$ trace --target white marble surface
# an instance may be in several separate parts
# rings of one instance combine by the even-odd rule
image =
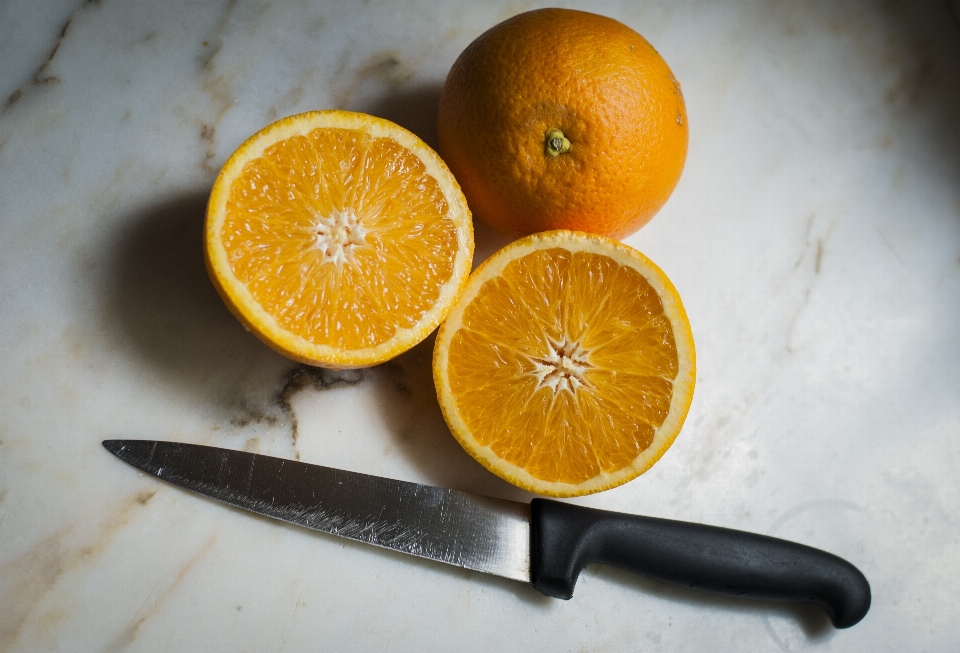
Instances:
[[[99,447],[105,437],[149,437],[243,448],[372,473],[514,498],[528,498],[483,470],[458,448],[442,423],[429,374],[430,341],[388,365],[346,374],[310,371],[278,357],[245,332],[225,310],[202,270],[200,231],[205,199],[218,166],[246,136],[277,117],[309,109],[342,107],[394,118],[434,143],[438,89],[457,54],[483,30],[534,2],[355,2],[11,0],[0,4],[0,191],[0,651],[796,651],[953,651],[960,639],[957,611],[960,548],[960,31],[947,1],[777,3],[691,0],[577,4],[631,24],[660,50],[683,85],[692,133],[687,169],[672,199],[648,227],[628,240],[664,267],[685,299],[698,347],[699,384],[688,422],[674,446],[650,472],[623,487],[581,500],[588,505],[771,533],[832,551],[856,563],[872,582],[875,603],[863,623],[837,632],[816,609],[715,598],[639,579],[603,566],[585,571],[572,602],[553,601],[522,585],[418,560],[251,517],[140,475]],[[504,241],[479,227],[478,261]]]

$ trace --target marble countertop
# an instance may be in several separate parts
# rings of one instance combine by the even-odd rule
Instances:
[[[218,167],[244,138],[274,119],[304,110],[335,107],[368,112],[397,121],[435,145],[435,112],[442,81],[458,53],[483,30],[536,2],[415,2],[15,0],[0,4],[0,573],[0,650],[5,651],[669,651],[950,651],[960,640],[957,612],[960,551],[960,30],[949,2],[580,2],[574,6],[610,15],[637,29],[659,49],[683,85],[691,133],[688,163],[676,192],[653,222],[628,240],[666,270],[684,298],[698,347],[698,386],[689,418],[676,443],[652,470],[625,486],[579,500],[586,505],[773,534],[837,553],[862,569],[873,586],[874,607],[858,626],[837,632],[817,609],[705,596],[596,565],[583,573],[572,601],[549,600],[525,585],[415,559],[251,516],[168,486],[119,462],[99,445],[102,438],[139,437],[214,444],[509,498],[530,497],[487,473],[458,447],[442,422],[430,374],[431,340],[381,367],[342,373],[303,368],[272,353],[231,318],[204,274],[200,237],[205,201]],[[477,262],[505,242],[479,226]]]

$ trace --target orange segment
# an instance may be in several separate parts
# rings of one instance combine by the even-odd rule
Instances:
[[[639,252],[610,239],[575,232],[557,231],[531,236],[511,244],[490,258],[472,275],[461,298],[442,327],[435,347],[434,374],[441,406],[451,431],[469,453],[499,476],[529,490],[551,496],[575,496],[610,488],[632,479],[650,467],[672,443],[680,429],[692,399],[695,374],[695,352],[689,325],[677,292],[662,271]]]
[[[281,353],[306,363],[334,367],[352,367],[377,364],[417,344],[440,323],[464,284],[471,264],[473,246],[471,217],[457,183],[437,155],[413,134],[386,120],[337,110],[300,114],[270,125],[243,144],[226,163],[214,187],[208,209],[205,248],[210,275],[227,304],[254,333]]]

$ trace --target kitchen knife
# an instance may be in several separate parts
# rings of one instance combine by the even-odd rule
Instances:
[[[124,461],[163,480],[237,507],[298,525],[435,560],[532,584],[541,593],[563,599],[571,598],[580,571],[591,563],[604,563],[654,579],[706,591],[749,598],[812,603],[823,609],[838,629],[859,623],[870,607],[871,595],[868,581],[854,565],[827,552],[780,539],[718,527],[605,511],[539,498],[525,504],[244,452],[190,444],[141,440],[105,440],[103,446]]]

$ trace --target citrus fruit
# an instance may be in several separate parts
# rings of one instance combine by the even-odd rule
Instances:
[[[472,265],[473,239],[471,216],[459,187],[442,160],[414,134],[388,121],[368,115],[341,111],[315,111],[288,117],[271,124],[252,136],[227,160],[215,182],[208,205],[205,232],[205,257],[210,277],[228,307],[247,328],[280,353],[307,364],[338,368],[368,366],[388,360],[423,340],[441,322],[462,289]]]
[[[681,428],[692,399],[695,380],[695,351],[689,323],[677,291],[662,271],[640,252],[607,237],[568,231],[553,231],[528,236],[501,249],[473,272],[462,295],[440,329],[435,344],[433,368],[440,406],[451,432],[468,453],[494,473],[516,485],[541,495],[574,496],[605,490],[631,480],[652,466],[673,442]]]
[[[553,229],[571,229],[619,237],[635,232],[660,210],[679,181],[689,143],[686,113],[680,86],[664,60],[642,36],[614,19],[576,10],[544,9],[519,14],[482,34],[463,51],[450,70],[441,95],[438,114],[439,151],[459,181],[475,216],[496,230],[515,236]]]

